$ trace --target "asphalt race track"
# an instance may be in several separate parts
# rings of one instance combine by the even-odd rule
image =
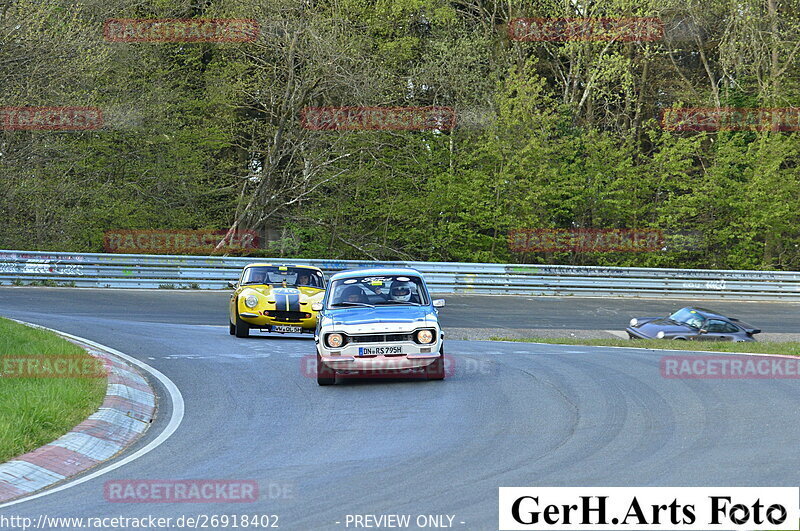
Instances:
[[[225,514],[278,514],[281,529],[343,529],[346,514],[451,514],[456,529],[497,530],[498,486],[797,486],[800,482],[800,457],[795,446],[800,434],[800,383],[796,380],[673,380],[660,377],[658,352],[639,350],[475,341],[448,341],[446,351],[453,359],[455,373],[442,382],[381,380],[321,387],[303,372],[303,357],[313,354],[312,339],[260,336],[239,340],[227,334],[226,292],[90,290],[63,288],[0,288],[0,315],[48,326],[105,344],[148,363],[168,376],[182,392],[186,408],[182,425],[164,444],[142,457],[103,476],[49,496],[0,509],[2,515],[77,517],[166,516]],[[510,328],[622,328],[632,315],[664,314],[680,301],[451,296],[442,312],[444,327],[499,326]],[[104,501],[103,482],[128,479],[217,479],[258,480],[262,499],[249,504],[123,504]],[[763,326],[765,332],[799,332],[796,304],[719,302],[702,304]],[[171,406],[163,395],[160,418],[139,446],[156,436],[168,419]]]
[[[683,306],[694,304],[721,312],[762,327],[764,333],[800,333],[800,303],[720,301],[699,301],[668,299],[633,299],[464,295],[442,295],[448,304],[440,313],[443,325],[448,328],[487,327],[501,329],[624,329],[631,317],[665,315]],[[0,287],[0,310],[40,309],[44,315],[50,305],[58,305],[59,310],[74,316],[103,316],[110,319],[132,319],[141,322],[218,325],[225,325],[229,291],[147,290]]]

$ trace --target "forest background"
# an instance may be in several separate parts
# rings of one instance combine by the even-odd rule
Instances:
[[[0,249],[102,252],[105,232],[120,229],[222,229],[261,233],[263,256],[310,258],[588,264],[661,267],[800,269],[800,137],[798,132],[770,130],[679,131],[661,124],[662,112],[677,108],[800,108],[800,3],[795,0],[157,0],[0,0],[0,106],[93,106],[103,110],[104,126],[89,131],[0,131]],[[524,252],[509,245],[510,231],[544,229],[652,229],[693,238],[692,245],[672,245],[650,252]],[[111,18],[246,18],[258,21],[259,35],[251,42],[134,43],[108,41],[102,29]],[[456,127],[442,130],[312,130],[300,123],[303,109],[316,106],[449,107],[457,113]],[[511,38],[508,24],[521,17],[656,17],[665,30],[659,39],[528,41]]]

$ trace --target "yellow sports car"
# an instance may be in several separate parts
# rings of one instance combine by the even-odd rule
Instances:
[[[255,263],[245,267],[238,282],[229,284],[234,290],[230,298],[229,313],[230,334],[240,338],[248,337],[251,328],[280,333],[314,333],[317,322],[317,312],[312,309],[312,304],[322,301],[325,289],[325,279],[321,270],[311,266],[278,265]]]

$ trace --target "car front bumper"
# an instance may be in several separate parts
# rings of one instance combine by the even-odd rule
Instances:
[[[268,328],[272,326],[284,326],[301,327],[304,332],[313,332],[316,327],[317,321],[316,315],[312,313],[312,317],[295,320],[287,320],[266,316],[256,311],[239,312],[239,317],[253,328]]]
[[[440,337],[437,341],[427,345],[423,345],[411,342],[383,343],[350,343],[339,349],[330,349],[318,343],[318,352],[322,362],[325,366],[338,372],[359,372],[372,373],[423,369],[435,362],[441,355],[443,341]],[[402,346],[403,354],[373,355],[359,355],[359,347],[371,348],[382,347],[395,347]]]
[[[424,369],[441,357],[438,353],[434,354],[398,356],[372,356],[368,357],[354,356],[332,356],[322,357],[322,363],[327,367],[339,373],[386,374],[390,373]]]
[[[643,334],[636,329],[634,328],[628,327],[627,326],[626,331],[631,339],[658,339]]]

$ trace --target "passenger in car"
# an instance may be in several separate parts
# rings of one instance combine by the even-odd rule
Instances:
[[[362,289],[358,286],[350,286],[343,290],[339,303],[340,302],[369,303],[367,297]]]

